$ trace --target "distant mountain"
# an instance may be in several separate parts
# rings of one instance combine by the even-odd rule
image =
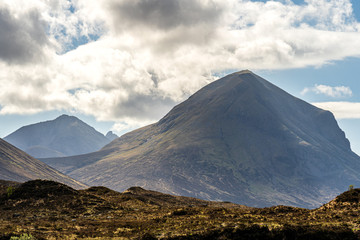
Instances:
[[[22,127],[4,138],[5,140],[31,155],[32,156],[37,158],[56,157],[61,157],[82,154],[97,151],[111,141],[111,140],[106,137],[87,124],[75,117],[66,115],[63,115],[53,120],[34,124]]]
[[[105,136],[111,141],[112,141],[117,138],[119,137],[111,131],[109,131]]]
[[[74,180],[67,176],[50,167],[42,162],[34,158],[10,144],[0,138],[0,179],[2,180],[22,182],[34,179],[45,179],[57,181],[68,185],[75,188],[83,188],[87,186]]]
[[[204,87],[184,102],[173,108],[166,116],[156,123],[139,129],[122,136],[95,153],[60,159],[67,174],[90,185],[102,185],[120,191],[132,186],[137,186],[173,194],[195,197],[210,200],[224,200],[251,206],[289,205],[313,208],[321,205],[345,190],[351,184],[360,185],[360,157],[351,151],[349,142],[335,120],[331,112],[320,109],[292,96],[264,79],[249,71],[242,71],[227,76]],[[58,159],[46,159],[47,163],[54,167],[58,167]]]

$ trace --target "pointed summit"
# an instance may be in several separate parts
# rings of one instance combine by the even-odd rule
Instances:
[[[120,191],[135,186],[173,194],[189,196],[211,200],[229,201],[252,206],[288,205],[306,207],[317,207],[333,198],[351,184],[360,185],[360,158],[351,149],[348,141],[331,113],[318,108],[292,96],[259,76],[248,71],[242,71],[227,76],[212,83],[201,89],[184,102],[176,106],[158,122],[126,134],[112,142],[96,153],[67,159],[68,162],[86,162],[90,164],[72,168],[69,175],[91,185],[102,185]]]

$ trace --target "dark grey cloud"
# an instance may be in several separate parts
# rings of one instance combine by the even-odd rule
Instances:
[[[208,24],[214,22],[216,22],[222,13],[222,7],[211,1],[207,2],[206,4],[198,0],[134,0],[128,1],[114,1],[110,4],[110,8],[115,17],[115,24],[120,30],[124,27],[151,27],[162,30],[167,30],[181,26],[187,27],[204,23]]]
[[[19,16],[14,17],[8,9],[0,8],[0,59],[10,64],[23,64],[29,62],[38,61],[43,58],[43,48],[45,45],[49,45],[49,41],[45,31],[46,27],[46,23],[42,21],[39,13],[33,10]]]

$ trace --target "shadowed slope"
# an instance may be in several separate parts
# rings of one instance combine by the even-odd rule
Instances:
[[[32,157],[3,140],[0,138],[0,179],[5,180],[23,182],[32,179],[49,179],[64,183],[75,188],[83,188],[87,186],[74,180],[67,176],[50,167],[42,162]]]

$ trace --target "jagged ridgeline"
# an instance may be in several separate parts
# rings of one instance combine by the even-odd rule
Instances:
[[[173,194],[195,197],[210,200],[224,200],[251,206],[291,205],[312,208],[320,206],[345,190],[351,184],[360,185],[360,158],[351,151],[349,142],[335,120],[331,112],[320,109],[289,94],[250,71],[243,71],[229,75],[206,86],[182,103],[176,106],[158,122],[131,132],[115,140],[96,153],[61,159],[61,164],[66,165],[65,172],[74,178],[91,185],[102,185],[120,191],[124,190],[132,186],[138,186]],[[55,167],[59,163],[59,159],[47,159],[47,163]]]

